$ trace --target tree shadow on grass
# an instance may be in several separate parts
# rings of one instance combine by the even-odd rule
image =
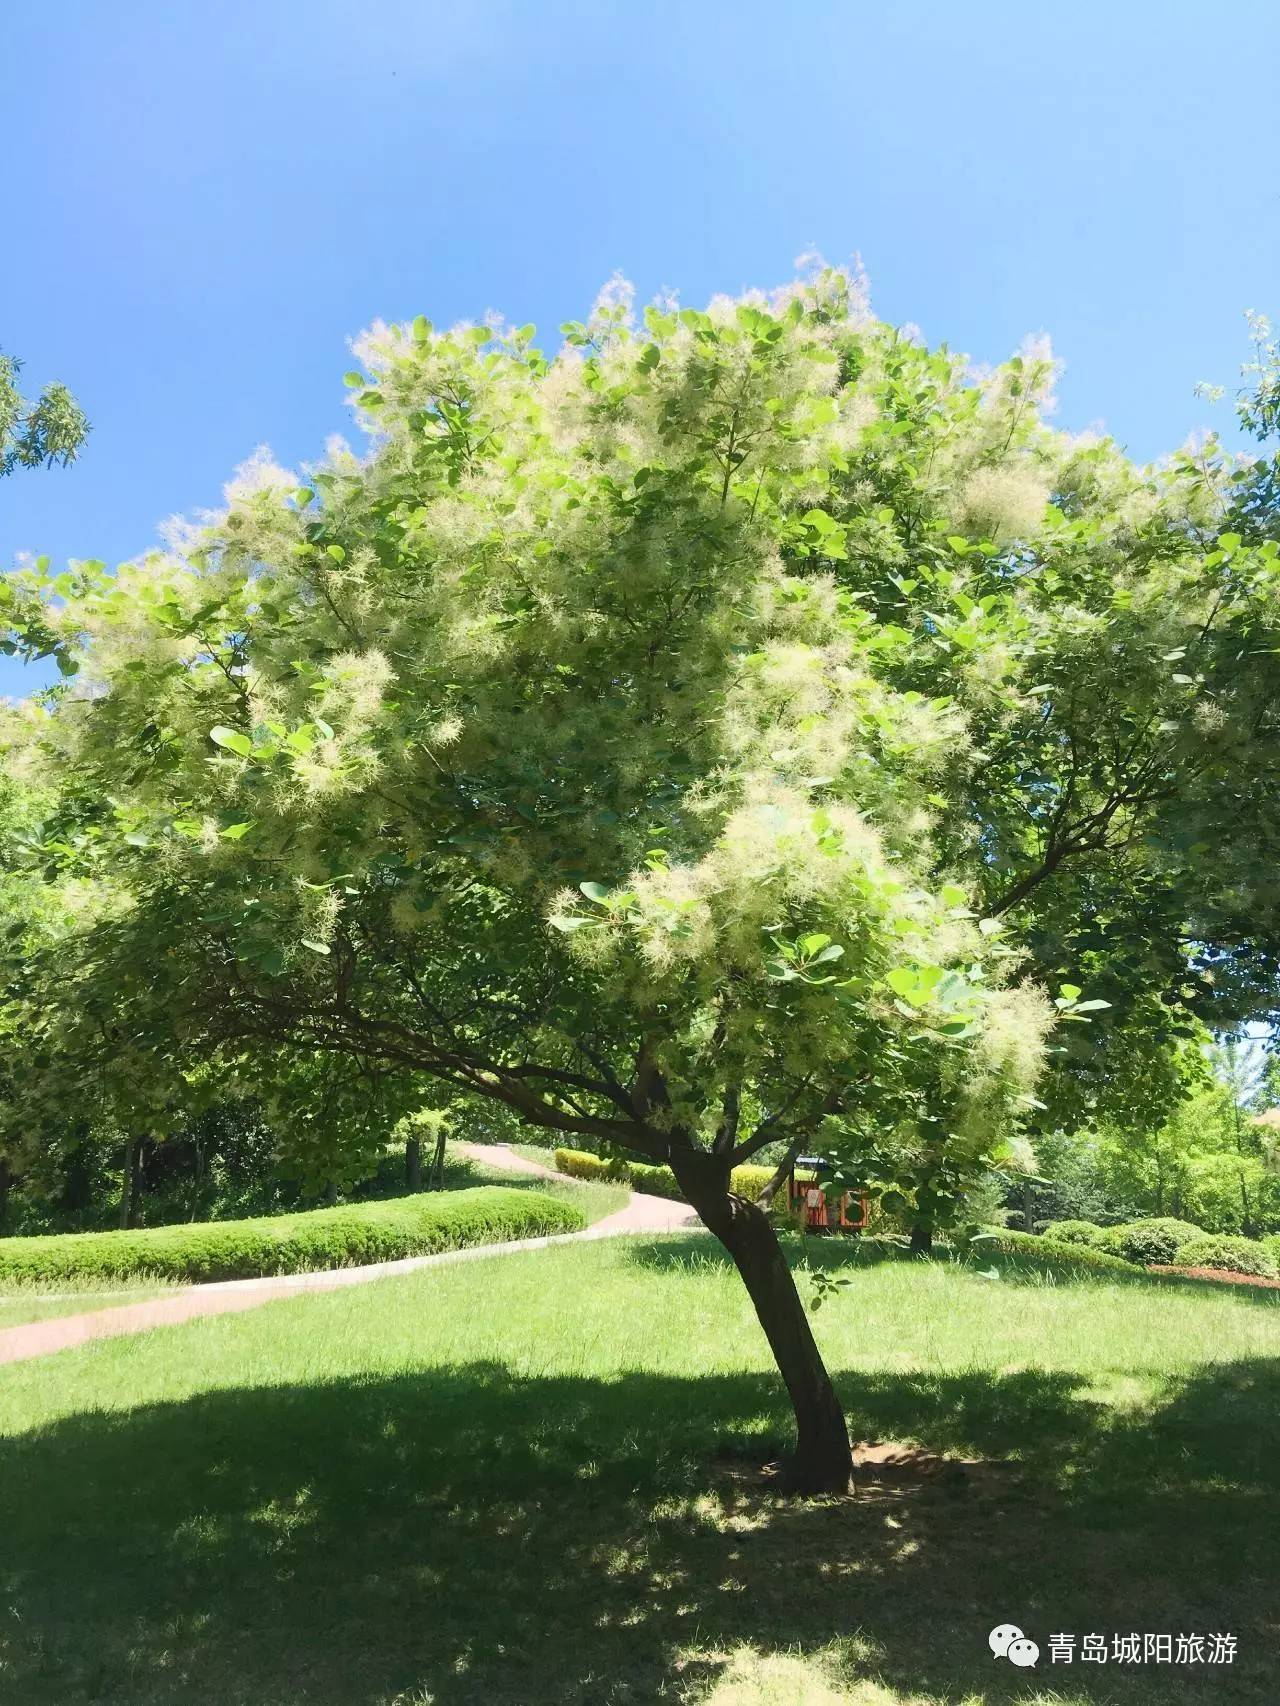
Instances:
[[[0,1697],[30,1706],[116,1700],[136,1706],[544,1706],[636,1706],[695,1693],[733,1646],[811,1651],[841,1640],[850,1673],[947,1701],[1026,1702],[1054,1683],[1071,1702],[1272,1702],[1276,1631],[1270,1589],[1280,1558],[1280,1368],[1266,1361],[1219,1366],[1171,1387],[1154,1409],[1119,1422],[1070,1374],[842,1375],[841,1394],[862,1436],[915,1436],[933,1450],[997,1459],[1021,1445],[1022,1463],[953,1484],[875,1487],[852,1499],[783,1503],[748,1473],[786,1422],[770,1377],[519,1378],[495,1362],[434,1368],[395,1378],[223,1391],[125,1413],[84,1413],[6,1443],[0,1461]],[[1235,1665],[1183,1669],[1080,1665],[1023,1673],[991,1659],[986,1631],[1011,1619],[1044,1644],[1052,1631],[1233,1631],[1241,1641]],[[716,1452],[736,1442],[743,1463]]]

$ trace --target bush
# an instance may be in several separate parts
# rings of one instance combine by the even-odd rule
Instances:
[[[1216,1268],[1254,1277],[1273,1278],[1280,1277],[1275,1253],[1262,1242],[1238,1236],[1199,1234],[1181,1245],[1174,1256],[1178,1266]]]
[[[1142,1271],[1139,1267],[1115,1255],[1077,1243],[1060,1243],[1048,1237],[1009,1230],[1000,1230],[989,1236],[983,1236],[971,1245],[971,1254],[978,1259],[990,1251],[1035,1259],[1052,1269],[1081,1273],[1118,1274],[1134,1274]]]
[[[1095,1248],[1101,1248],[1101,1240],[1106,1229],[1090,1221],[1065,1219],[1038,1223],[1037,1230],[1052,1241]]]
[[[1151,1218],[1138,1220],[1105,1229],[1094,1247],[1140,1265],[1173,1263],[1179,1248],[1189,1240],[1205,1236],[1204,1229],[1191,1223],[1173,1218]]]
[[[0,1241],[0,1282],[101,1279],[156,1278],[184,1282],[214,1281],[360,1265],[475,1245],[580,1230],[587,1221],[577,1206],[537,1192],[511,1187],[482,1187],[440,1195],[434,1193],[259,1219],[162,1227],[133,1231],[18,1237]]]
[[[556,1170],[572,1177],[594,1180],[617,1180],[627,1183],[635,1190],[676,1200],[685,1200],[670,1168],[615,1158],[606,1159],[587,1152],[558,1148],[554,1152]],[[774,1174],[773,1169],[767,1166],[743,1165],[732,1170],[730,1184],[732,1191],[754,1201]]]

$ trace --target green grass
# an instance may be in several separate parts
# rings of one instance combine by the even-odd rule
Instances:
[[[1272,1583],[1280,1567],[1280,1321],[1275,1292],[1167,1286],[1135,1276],[1053,1278],[1017,1259],[983,1260],[1006,1277],[816,1245],[811,1260],[846,1266],[852,1283],[813,1318],[857,1434],[985,1461],[961,1488],[946,1480],[873,1485],[855,1499],[782,1502],[754,1474],[785,1437],[786,1413],[748,1302],[709,1241],[675,1238],[583,1244],[456,1266],[76,1350],[0,1370],[0,1697],[31,1706],[471,1706],[629,1706],[677,1700],[727,1706],[1047,1705],[1236,1706],[1274,1702],[1277,1623]],[[990,1657],[986,1632],[1014,1620],[1043,1642],[1050,1631],[1235,1632],[1240,1654],[1233,1667],[1048,1666],[1022,1673]]]
[[[506,1146],[521,1156],[553,1171],[554,1165],[555,1145],[550,1143],[544,1145],[525,1142],[523,1143],[512,1143]]]
[[[53,1284],[22,1286],[0,1293],[0,1330],[36,1321],[108,1308],[123,1304],[143,1301],[175,1289],[156,1285],[141,1287],[125,1284],[115,1285],[99,1282],[91,1289],[71,1290],[64,1281]]]
[[[481,1161],[462,1155],[450,1145],[447,1150],[444,1189],[465,1188],[472,1185],[497,1183],[535,1190],[573,1204],[586,1215],[589,1225],[626,1206],[631,1193],[624,1183],[575,1180],[562,1177],[544,1178],[513,1171],[496,1159]],[[552,1150],[522,1144],[508,1146],[523,1157],[551,1169],[555,1158]]]

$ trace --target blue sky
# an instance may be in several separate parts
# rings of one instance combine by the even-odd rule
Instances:
[[[79,393],[96,430],[74,470],[21,474],[0,484],[0,566],[24,550],[119,560],[146,547],[160,518],[216,503],[229,472],[261,441],[295,464],[344,427],[345,339],[375,317],[473,318],[491,306],[553,334],[619,268],[646,294],[671,285],[687,300],[787,279],[801,250],[865,258],[878,311],[987,361],[1011,353],[1026,332],[1048,330],[1067,365],[1057,419],[1071,429],[1101,421],[1141,458],[1175,447],[1193,427],[1232,418],[1192,395],[1198,378],[1231,382],[1245,349],[1243,309],[1280,310],[1280,108],[1273,97],[1280,22],[1273,0],[1240,0],[1216,19],[1182,0],[1030,4],[664,3],[641,7],[556,0],[438,5],[429,0],[220,0],[214,8],[145,0],[71,0],[59,7],[9,7],[0,26],[7,136],[0,344],[25,358],[31,385],[62,377]],[[25,691],[33,677],[0,660],[0,692]]]

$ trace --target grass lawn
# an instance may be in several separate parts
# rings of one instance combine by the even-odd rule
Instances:
[[[141,1301],[179,1289],[158,1284],[143,1286],[110,1286],[98,1279],[93,1288],[80,1291],[71,1289],[65,1281],[49,1287],[33,1286],[19,1287],[0,1293],[0,1329],[61,1316],[83,1313]]]
[[[744,1293],[709,1244],[682,1237],[576,1245],[453,1267],[86,1347],[0,1371],[0,1698],[33,1706],[110,1701],[165,1706],[631,1706],[667,1700],[745,1706],[1256,1703],[1277,1699],[1275,1581],[1280,1557],[1280,1293],[1090,1280],[1045,1284],[1010,1262],[998,1282],[946,1263],[854,1262],[852,1285],[815,1317],[857,1434],[981,1461],[967,1475],[879,1480],[857,1497],[787,1504],[769,1493],[753,1469],[783,1434],[785,1413]],[[987,1630],[1012,1620],[1044,1645],[1050,1632],[1234,1632],[1240,1651],[1232,1666],[1010,1665],[989,1655]]]
[[[498,1159],[481,1161],[462,1154],[451,1145],[446,1148],[444,1189],[456,1189],[489,1184],[500,1184],[528,1188],[575,1203],[586,1214],[589,1225],[624,1207],[629,1199],[630,1189],[623,1183],[573,1180],[566,1177],[545,1178],[511,1170]],[[529,1145],[512,1146],[517,1153],[549,1169],[554,1167],[554,1151]]]

